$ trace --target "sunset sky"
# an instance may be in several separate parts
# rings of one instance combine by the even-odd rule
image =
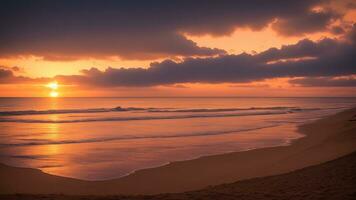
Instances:
[[[61,97],[94,96],[282,96],[356,96],[356,0],[296,0],[266,1],[260,0],[238,1],[92,1],[39,1],[1,1],[0,12],[0,96],[9,97],[20,97],[57,96]],[[58,88],[49,87],[49,83],[58,83]]]

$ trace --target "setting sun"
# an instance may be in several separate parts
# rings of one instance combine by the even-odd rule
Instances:
[[[57,90],[59,86],[57,82],[55,81],[49,83],[45,86],[51,89],[51,92],[49,94],[50,97],[58,97],[59,93],[58,94]]]
[[[58,83],[56,82],[50,82],[52,83],[48,83],[47,86],[49,88],[54,89],[52,90],[58,89]]]

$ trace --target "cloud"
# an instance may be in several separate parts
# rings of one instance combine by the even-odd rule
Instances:
[[[351,77],[343,78],[323,77],[314,77],[310,78],[301,78],[288,81],[293,84],[296,84],[300,86],[307,87],[356,87],[356,79]]]
[[[23,76],[17,76],[13,73],[15,72],[23,70],[22,69],[18,67],[14,67],[10,68],[8,67],[0,66],[0,84],[11,84],[22,83],[20,84],[27,83],[42,83],[50,80],[50,78],[31,78]]]
[[[0,26],[5,28],[0,33],[0,56],[23,55],[37,55],[49,60],[61,60],[76,59],[86,57],[98,57],[117,56],[127,59],[146,59],[161,58],[171,56],[211,56],[224,54],[225,50],[197,46],[196,43],[184,37],[182,33],[197,35],[209,34],[218,36],[231,34],[238,27],[246,27],[256,30],[265,27],[276,19],[275,30],[284,35],[300,34],[324,30],[330,21],[339,16],[332,10],[317,13],[309,11],[312,7],[324,4],[328,1],[316,0],[290,0],[266,2],[262,0],[238,1],[225,0],[215,1],[116,1],[109,0],[100,1],[72,1],[66,0],[53,2],[41,0],[37,1],[3,1],[0,10]]]
[[[4,69],[1,69],[0,67],[0,81],[3,80],[7,80],[5,79],[12,78],[13,76],[13,75],[12,71]]]
[[[344,34],[345,32],[345,30],[340,26],[335,26],[331,27],[331,32],[336,35]]]
[[[22,83],[33,82],[33,79],[25,77],[17,76],[15,76],[13,72],[11,70],[5,69],[0,68],[0,84],[5,84]]]
[[[168,85],[186,83],[244,83],[272,78],[289,77],[310,77],[333,76],[344,76],[356,74],[356,49],[354,37],[347,37],[352,39],[340,41],[326,38],[317,42],[306,39],[292,45],[286,45],[279,49],[275,48],[253,55],[244,53],[237,55],[227,55],[211,58],[188,58],[181,62],[175,62],[171,60],[166,60],[162,62],[151,63],[150,68],[107,68],[104,72],[94,68],[82,71],[83,75],[65,76],[57,76],[56,79],[66,82],[106,87],[129,86],[147,86]],[[347,35],[353,35],[352,32]]]
[[[110,67],[103,71],[96,68],[87,69],[82,71],[81,75],[67,75],[57,76],[52,78],[66,84],[77,84],[83,86],[108,87],[145,87],[165,85],[177,85],[187,83],[247,83],[275,78],[297,78],[304,77],[304,79],[298,79],[291,81],[291,83],[303,85],[315,85],[318,80],[324,82],[319,84],[332,85],[347,85],[354,80],[334,79],[333,77],[349,76],[356,75],[356,35],[356,25],[346,34],[344,38],[338,40],[326,38],[316,42],[306,39],[302,40],[295,44],[282,46],[280,49],[272,48],[257,54],[250,54],[244,53],[237,55],[223,55],[218,57],[198,58],[187,58],[180,62],[171,60],[167,60],[151,63],[149,68],[114,68]],[[4,84],[13,83],[49,82],[50,78],[42,78],[32,79],[27,77],[17,76],[8,68],[0,68],[0,83]],[[329,77],[331,78],[319,78],[321,77]]]
[[[340,18],[340,14],[330,10],[326,11],[319,11],[321,12],[311,11],[306,13],[302,15],[291,16],[289,17],[277,20],[277,22],[272,25],[273,30],[274,29],[282,35],[287,36],[298,36],[303,35],[307,33],[319,32],[320,31],[325,31],[328,25],[330,25],[333,20]]]

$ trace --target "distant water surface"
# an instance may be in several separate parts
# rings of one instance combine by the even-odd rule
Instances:
[[[297,125],[317,119],[356,106],[356,98],[0,98],[0,162],[15,166],[37,168],[51,174],[91,180],[111,179],[123,176],[136,170],[159,166],[169,162],[196,158],[201,156],[266,147],[287,145],[293,140],[303,136],[297,132]]]

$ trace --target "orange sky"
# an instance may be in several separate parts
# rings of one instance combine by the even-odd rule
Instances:
[[[314,87],[302,87],[288,83],[288,78],[270,79],[259,82],[253,82],[246,84],[222,83],[211,84],[195,83],[186,83],[174,85],[146,87],[117,87],[113,88],[93,87],[90,88],[79,85],[70,85],[62,82],[57,90],[60,97],[79,96],[354,96],[356,93],[356,87],[350,87],[345,88],[335,87],[322,88]],[[121,67],[127,68],[138,67],[148,68],[152,62],[160,62],[166,59],[172,59],[178,62],[185,57],[177,56],[178,57],[168,56],[150,60],[130,59],[117,57],[95,58],[94,57],[80,58],[76,60],[46,60],[39,56],[23,55],[21,56],[18,55],[10,57],[0,57],[0,66],[9,68],[17,66],[21,70],[13,71],[14,75],[35,78],[45,77],[49,78],[59,75],[80,75],[82,69],[88,69],[95,67],[100,70],[104,70],[108,67],[116,68]],[[341,37],[328,32],[322,32],[310,33],[299,36],[282,36],[272,29],[270,25],[260,30],[252,30],[248,28],[236,28],[232,34],[228,35],[214,36],[206,34],[204,35],[192,35],[187,33],[183,33],[186,38],[192,40],[200,47],[206,47],[223,49],[229,54],[239,54],[245,52],[251,54],[259,53],[273,47],[279,48],[283,45],[294,44],[303,38],[307,38],[316,41],[326,37],[333,38]],[[28,83],[18,84],[7,83],[0,84],[1,96],[49,96],[51,89],[44,86],[48,83]],[[356,11],[351,9],[342,20],[356,22]],[[334,22],[334,24],[339,24],[339,22]]]
[[[103,59],[92,58],[90,57],[82,59],[65,61],[59,60],[45,60],[41,57],[28,55],[30,56],[22,56],[6,58],[0,58],[0,66],[22,66],[25,70],[19,75],[24,75],[32,77],[52,77],[58,75],[65,75],[80,74],[81,70],[95,67],[102,70],[108,67],[123,67],[127,68],[136,67],[148,67],[151,62],[161,61],[167,58],[172,59],[169,57],[152,60],[133,60],[121,59],[118,57],[114,57]],[[324,37],[338,37],[328,33],[320,33],[310,34],[300,37],[284,37],[279,35],[269,27],[257,32],[246,28],[242,29],[237,29],[232,35],[218,37],[209,35],[197,36],[186,35],[187,38],[192,40],[198,44],[198,46],[214,48],[220,48],[225,50],[230,54],[239,54],[243,52],[251,53],[263,51],[273,47],[279,48],[283,45],[293,44],[304,38],[308,38],[316,41],[321,39]]]
[[[356,93],[356,88],[345,88],[341,90],[338,88],[308,88],[293,86],[289,85],[286,80],[268,80],[261,83],[254,83],[242,85],[230,83],[212,84],[180,84],[177,86],[165,86],[137,88],[99,88],[93,89],[83,88],[79,86],[67,85],[64,83],[58,83],[62,85],[58,90],[61,97],[84,96],[188,96],[330,96],[349,96]],[[80,74],[81,70],[90,68],[94,66],[103,70],[110,66],[115,67],[123,67],[127,68],[140,66],[141,67],[149,67],[150,62],[160,61],[164,59],[150,60],[125,60],[118,58],[103,59],[101,60],[93,58],[83,59],[72,61],[50,61],[41,59],[41,57],[29,56],[15,58],[0,58],[0,65],[5,66],[21,66],[22,70],[19,72],[14,72],[18,75],[33,77],[52,77],[58,75],[67,75]],[[254,31],[247,29],[237,29],[232,35],[219,37],[207,36],[186,36],[194,41],[200,46],[225,49],[230,54],[238,54],[244,52],[251,53],[264,51],[272,47],[280,48],[282,45],[293,44],[299,41],[301,37],[286,37],[278,36],[271,28],[267,28],[260,31]],[[41,96],[45,97],[49,96],[50,90],[44,86],[47,84],[20,84],[0,85],[1,91],[1,96],[23,96],[27,97],[36,96]],[[334,37],[328,33],[318,33],[302,37],[308,38],[316,41],[326,36]]]

